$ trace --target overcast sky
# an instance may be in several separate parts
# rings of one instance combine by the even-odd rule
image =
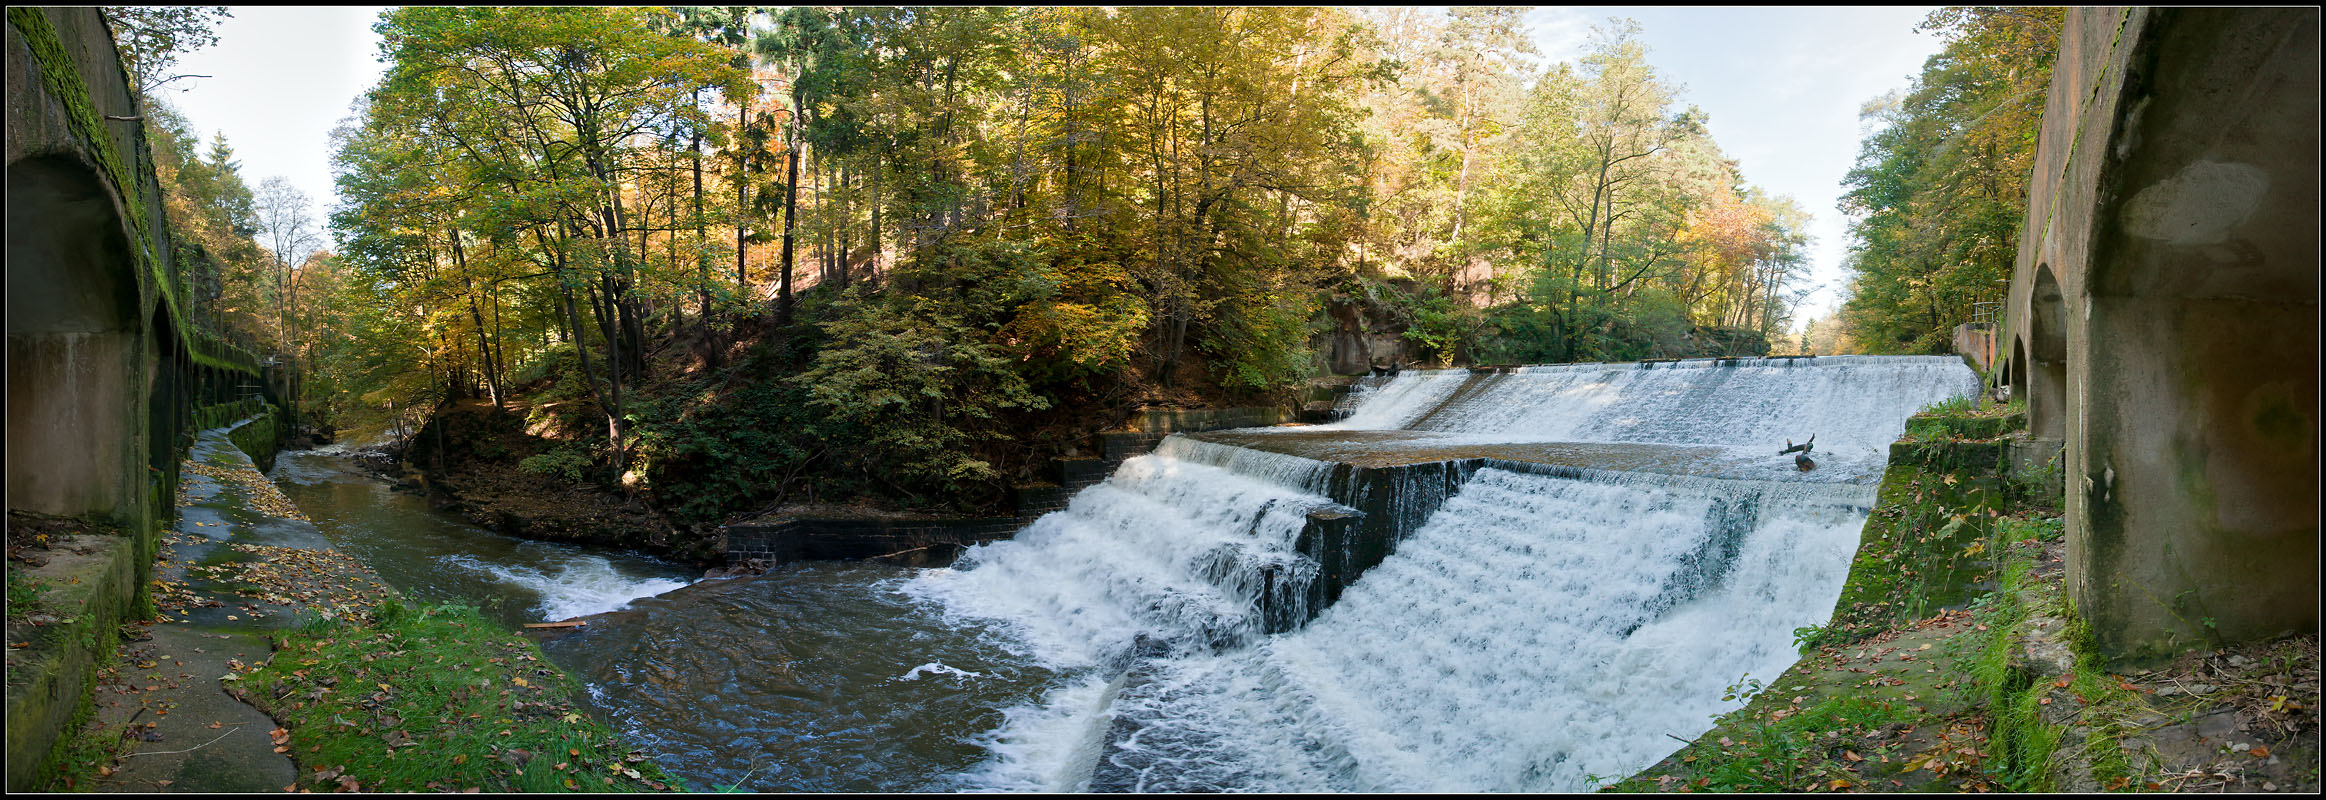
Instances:
[[[1813,217],[1811,282],[1823,287],[1807,300],[1797,320],[1825,314],[1836,304],[1845,282],[1846,224],[1835,206],[1840,180],[1855,160],[1861,131],[1857,111],[1868,100],[1905,86],[1941,44],[1935,36],[1912,31],[1929,8],[1766,8],[1540,7],[1526,17],[1538,47],[1550,61],[1574,60],[1594,27],[1612,16],[1638,20],[1654,68],[1683,89],[1680,99],[1707,112],[1715,139],[1751,183],[1772,194],[1790,196]],[[184,57],[177,72],[212,76],[178,81],[161,91],[204,138],[221,129],[238,155],[244,181],[254,187],[269,176],[284,176],[315,200],[319,219],[335,199],[329,168],[329,133],[382,71],[372,26],[381,7],[233,7],[233,18],[219,26],[219,45]]]

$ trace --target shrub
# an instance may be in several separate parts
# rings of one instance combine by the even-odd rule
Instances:
[[[925,297],[899,297],[881,301],[844,301],[838,317],[822,326],[830,341],[808,370],[792,380],[806,392],[809,406],[822,418],[818,431],[827,441],[860,443],[840,456],[868,474],[892,475],[905,483],[890,483],[905,491],[930,490],[951,494],[999,478],[993,467],[970,452],[978,443],[1006,438],[995,419],[1002,409],[1043,409],[1048,401],[1034,394],[999,347],[936,300]]]

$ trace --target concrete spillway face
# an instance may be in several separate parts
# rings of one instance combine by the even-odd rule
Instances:
[[[1358,408],[1344,423],[1403,425],[1395,447],[1544,440],[1633,444],[1689,454],[1703,470],[1630,471],[1480,460],[1451,483],[1412,483],[1439,493],[1388,554],[1302,629],[1271,634],[1258,610],[1288,581],[1313,580],[1320,565],[1296,541],[1309,514],[1348,509],[1347,464],[1177,437],[1009,541],[972,550],[957,569],[925,572],[907,590],[1003,630],[1024,653],[1074,676],[1038,703],[1009,711],[978,780],[995,788],[1069,790],[1569,791],[1652,764],[1727,708],[1722,691],[1746,674],[1771,679],[1793,662],[1792,629],[1825,621],[1846,574],[1887,447],[1919,406],[1977,390],[1977,378],[1955,358],[1866,358],[1649,369],[1629,365],[1535,368],[1491,377],[1409,372],[1367,392],[1390,410]],[[1813,433],[1830,468],[1799,474],[1778,447]]]
[[[128,515],[143,492],[138,470],[147,462],[137,448],[143,404],[135,402],[142,342],[135,269],[114,199],[91,168],[76,159],[40,156],[7,167],[7,495],[10,508],[68,515]]]

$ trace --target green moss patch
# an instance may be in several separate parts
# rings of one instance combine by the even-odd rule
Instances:
[[[52,784],[72,737],[66,735],[90,714],[89,694],[97,665],[114,647],[117,629],[134,596],[133,546],[122,537],[82,535],[56,542],[43,566],[8,565],[11,573],[23,568],[32,591],[38,591],[38,611],[7,621],[6,756],[8,791],[25,791]]]
[[[390,791],[657,791],[681,788],[678,782],[624,744],[611,729],[590,719],[572,704],[580,686],[548,662],[533,643],[460,606],[409,607],[392,600],[379,606],[369,619],[314,624],[284,637],[272,661],[237,681],[243,696],[285,725],[275,734],[279,748],[300,763],[300,789]]]
[[[88,86],[44,10],[34,7],[11,7],[7,12],[10,24],[16,27],[41,74],[42,85],[64,108],[68,126],[90,160],[111,179],[116,191],[121,192],[130,232],[139,244],[155,241],[151,234],[155,229],[142,193],[143,177],[150,177],[149,156],[132,159],[118,152],[111,134],[95,106]],[[142,245],[130,249],[168,312],[174,330],[181,332],[188,356],[198,364],[259,376],[258,361],[251,353],[214,337],[191,323],[180,287],[167,262]]]
[[[1995,566],[1988,538],[2006,510],[2010,493],[2007,481],[1993,472],[1992,462],[1985,472],[1952,471],[1915,463],[1895,464],[1885,474],[1876,508],[1870,515],[1832,622],[1808,643],[1854,641],[1943,609],[1961,607],[1979,590],[1993,585]]]

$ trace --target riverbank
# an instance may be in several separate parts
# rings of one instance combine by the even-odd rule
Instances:
[[[1956,408],[1918,415],[1896,446],[1850,578],[1827,625],[1798,630],[1805,657],[1777,677],[1741,676],[1731,695],[1749,702],[1665,760],[1602,790],[1623,792],[2138,791],[2317,792],[2320,786],[2319,653],[2316,635],[2190,652],[2162,669],[2118,673],[2089,651],[2082,625],[2062,591],[2064,544],[2053,475],[2007,469],[2008,442],[2019,420],[2003,413]]]
[[[645,791],[672,787],[651,764],[638,763],[612,731],[569,707],[575,685],[544,660],[533,643],[461,606],[413,606],[362,562],[335,548],[221,430],[203,432],[186,461],[179,520],[156,562],[153,617],[126,625],[93,693],[94,719],[63,746],[51,789],[188,793],[313,790]],[[556,761],[599,767],[592,775],[538,767],[531,779],[521,754],[569,753]]]

